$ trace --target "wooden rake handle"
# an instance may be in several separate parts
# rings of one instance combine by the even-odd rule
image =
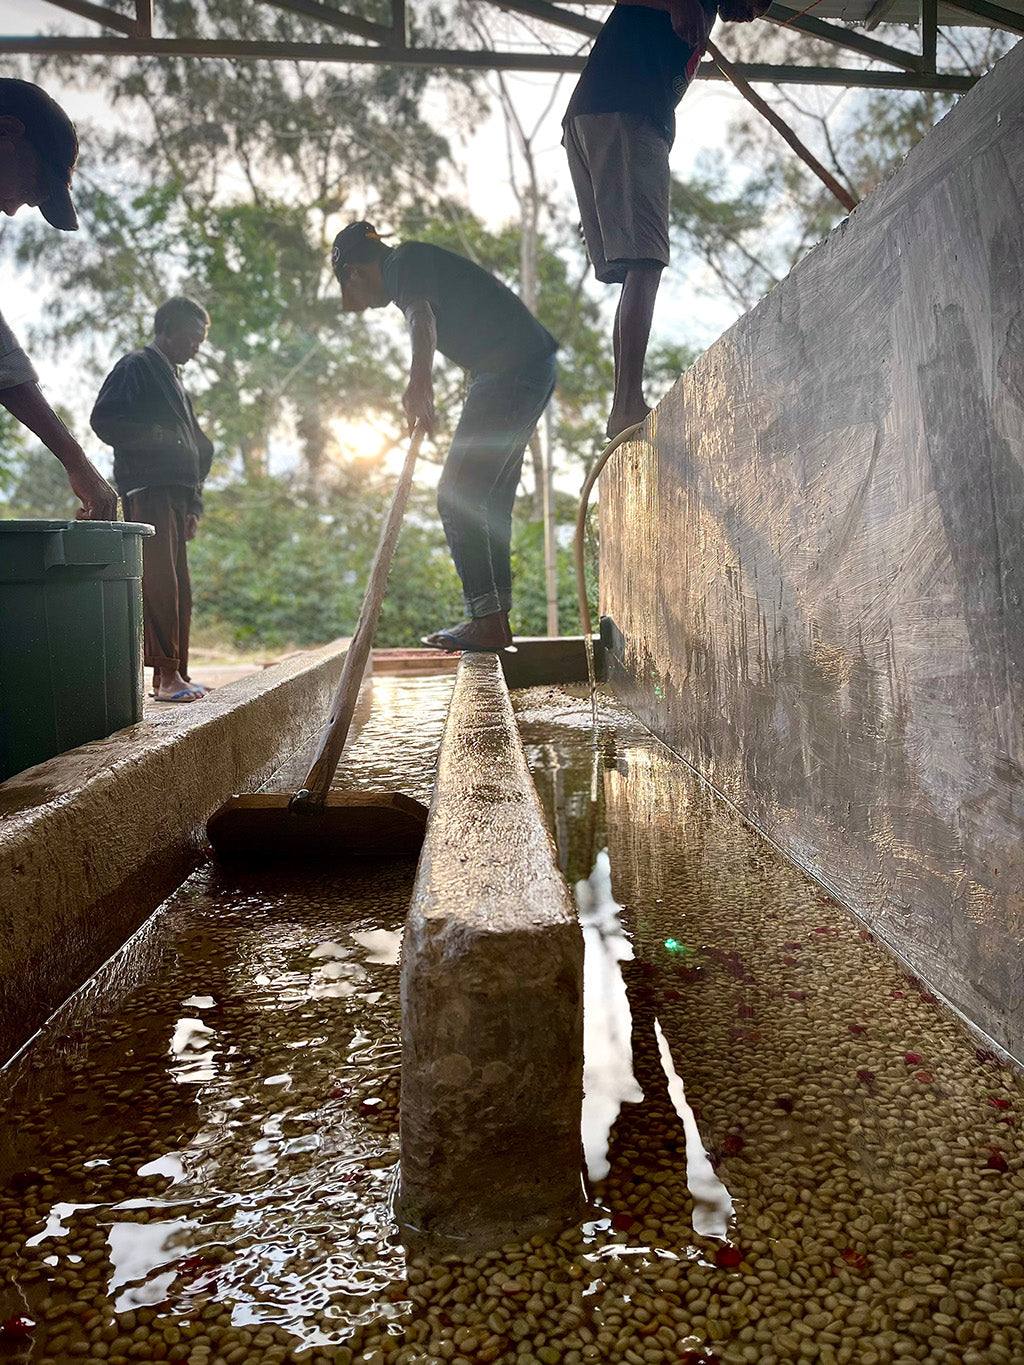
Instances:
[[[412,434],[402,472],[395,488],[374,558],[356,629],[349,647],[327,721],[321,733],[316,752],[302,788],[292,798],[288,808],[302,812],[315,813],[323,808],[346,741],[356,706],[360,687],[372,646],[396,546],[409,496],[414,470],[426,429],[418,424]]]

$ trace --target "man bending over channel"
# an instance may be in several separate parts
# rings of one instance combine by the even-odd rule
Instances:
[[[22,206],[38,207],[46,221],[60,230],[77,231],[78,221],[69,190],[78,153],[78,142],[74,127],[62,109],[39,87],[17,79],[0,78],[0,212],[13,217]],[[78,515],[82,519],[115,520],[117,515],[117,496],[44,397],[32,364],[0,314],[0,403],[16,420],[33,432],[64,466],[73,492],[83,505]]]
[[[354,313],[395,303],[406,315],[412,350],[409,380],[402,399],[410,431],[418,424],[432,433],[436,424],[432,375],[436,350],[470,373],[470,388],[438,485],[438,509],[463,590],[467,621],[423,638],[426,644],[446,650],[495,651],[511,644],[511,518],[526,446],[552,394],[556,379],[556,342],[508,288],[474,263],[445,249],[416,241],[388,248],[367,222],[348,225],[335,239],[332,258],[345,310]]]

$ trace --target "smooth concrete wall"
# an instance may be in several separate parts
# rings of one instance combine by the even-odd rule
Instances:
[[[55,1008],[118,948],[203,857],[206,819],[233,793],[253,790],[322,724],[344,662],[347,642],[337,642],[211,692],[198,704],[168,708],[160,715],[38,765],[0,785],[0,1063],[19,1047]]]
[[[682,377],[638,440],[614,458],[601,480],[602,609],[621,633],[615,684],[642,719],[737,804],[745,814],[868,921],[933,986],[1019,1059],[1024,1058],[1024,397],[1024,44],[1018,44],[911,154],[902,168]]]

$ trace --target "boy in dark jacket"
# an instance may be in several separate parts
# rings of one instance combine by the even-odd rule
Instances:
[[[188,648],[192,601],[186,547],[195,534],[202,509],[201,489],[210,468],[213,446],[198,425],[192,404],[180,381],[180,367],[196,355],[207,334],[210,319],[204,307],[181,295],[167,300],[156,310],[152,343],[121,358],[104,382],[91,415],[91,426],[99,438],[114,448],[114,476],[128,520],[153,524],[157,534],[143,542],[144,662],[154,670],[153,694],[162,701],[191,702],[205,694],[205,688],[188,680]]]

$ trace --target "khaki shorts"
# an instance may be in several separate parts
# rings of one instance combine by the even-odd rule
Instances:
[[[587,247],[598,280],[605,283],[621,283],[631,265],[669,265],[668,217],[670,177],[668,143],[642,115],[626,113],[580,114],[567,120],[563,137]]]

